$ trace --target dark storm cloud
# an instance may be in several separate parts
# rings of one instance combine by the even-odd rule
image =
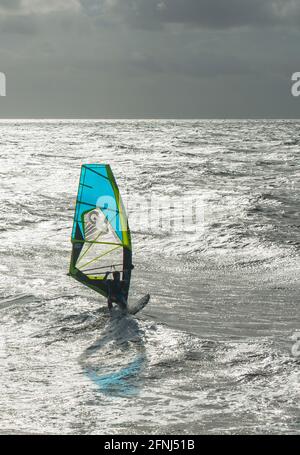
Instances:
[[[162,116],[189,117],[299,116],[299,101],[290,96],[291,74],[299,69],[300,13],[300,0],[67,0],[0,0],[0,70],[6,74],[9,88],[8,95],[0,101],[0,117],[132,117]]]
[[[300,25],[300,2],[293,0],[80,0],[83,9],[91,15],[103,15],[123,21],[133,26],[144,28],[158,27],[168,23],[178,23],[207,28],[228,28],[244,26],[285,25]]]
[[[14,15],[3,18],[0,17],[0,25],[2,34],[12,34],[21,35],[32,34],[37,32],[37,26],[35,18],[28,15]]]
[[[19,8],[21,3],[21,0],[0,0],[0,8],[13,9]]]
[[[211,78],[219,76],[232,75],[250,75],[257,72],[251,66],[251,65],[242,59],[229,55],[214,54],[201,51],[195,53],[182,54],[180,58],[174,54],[173,56],[167,55],[158,57],[154,55],[147,55],[139,54],[133,56],[129,63],[137,68],[154,73],[160,73],[191,76],[198,78]]]

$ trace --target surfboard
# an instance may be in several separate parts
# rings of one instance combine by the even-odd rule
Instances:
[[[150,294],[146,294],[146,295],[136,302],[132,304],[133,303],[128,303],[128,313],[132,314],[133,315],[137,314],[140,311],[147,305],[150,299]]]

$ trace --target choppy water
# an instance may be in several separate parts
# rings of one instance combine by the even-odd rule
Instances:
[[[277,121],[0,121],[1,224],[0,229],[0,336],[0,432],[133,434],[252,433],[300,433],[299,392],[299,358],[291,337],[299,328],[299,294],[300,198],[299,194],[300,122]],[[130,220],[133,235],[135,267],[131,292],[133,300],[148,292],[152,294],[151,302],[138,318],[122,317],[116,309],[110,320],[104,301],[66,276],[69,264],[71,227],[81,163],[110,163],[121,188],[131,199],[150,195],[162,198],[167,195],[178,198],[184,196],[201,202],[204,209],[202,229],[196,232],[169,232],[137,222],[139,212],[146,216],[146,208],[131,205]]]

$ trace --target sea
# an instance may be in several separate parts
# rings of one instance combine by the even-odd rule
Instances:
[[[0,432],[6,434],[200,435],[205,434],[300,434],[300,257],[300,120],[0,120],[0,276]],[[133,303],[147,293],[152,294],[148,306],[135,316],[123,315],[116,307],[110,315],[104,298],[67,276],[71,251],[71,233],[81,165],[88,163],[110,164],[127,208],[132,237],[134,266],[129,299]]]

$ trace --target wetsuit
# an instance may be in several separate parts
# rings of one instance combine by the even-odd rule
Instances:
[[[127,302],[124,295],[123,288],[123,282],[120,280],[115,280],[109,279],[105,282],[107,282],[108,298],[108,306],[110,310],[112,308],[112,304],[113,302],[117,303],[124,311],[127,307]]]
[[[106,272],[104,279],[106,282],[107,286],[108,302],[108,306],[111,311],[112,308],[112,303],[114,302],[118,304],[122,310],[127,310],[127,300],[125,296],[124,289],[128,286],[130,278],[129,270],[125,269],[123,272],[123,280],[119,279],[121,275],[119,271],[110,271]],[[114,279],[108,279],[108,276],[112,273],[113,275]],[[132,264],[130,270],[133,270],[134,266]]]

